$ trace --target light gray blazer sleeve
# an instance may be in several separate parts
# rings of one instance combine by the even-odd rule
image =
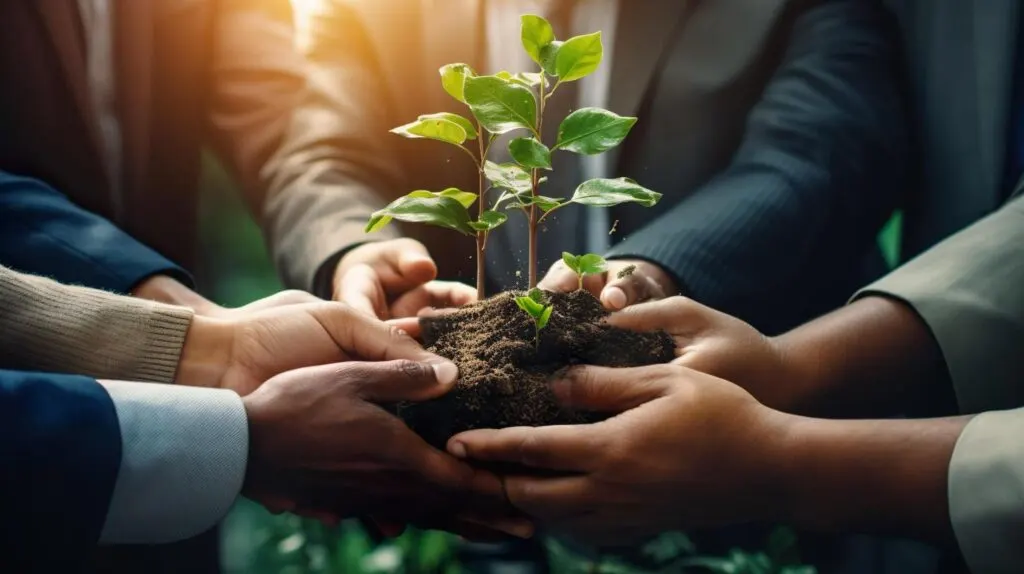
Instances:
[[[1019,572],[1024,564],[1024,408],[1010,411],[995,411],[979,415],[969,422],[958,440],[951,460],[948,478],[949,511],[952,525],[964,558],[971,571],[977,574],[1009,574]]]
[[[121,463],[100,541],[101,544],[167,543],[192,537],[212,528],[228,511],[240,492],[246,469],[248,446],[248,431],[246,413],[240,397],[232,391],[145,383],[101,381],[113,401],[120,426],[122,441]]]
[[[947,239],[858,293],[855,297],[878,294],[894,297],[908,303],[925,321],[939,344],[954,385],[961,413],[975,413],[1024,406],[1024,196],[1020,196],[993,213]]]

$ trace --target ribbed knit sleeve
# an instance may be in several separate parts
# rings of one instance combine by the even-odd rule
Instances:
[[[98,378],[168,383],[173,381],[184,342],[193,314],[190,309],[121,296],[98,290],[61,284],[45,278],[22,274],[0,266],[0,368],[80,374]]]

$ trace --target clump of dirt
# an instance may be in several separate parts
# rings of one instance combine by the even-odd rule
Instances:
[[[534,321],[515,304],[515,297],[523,293],[507,292],[444,315],[421,319],[423,341],[428,350],[452,360],[459,366],[460,377],[453,391],[438,399],[422,403],[399,405],[398,413],[409,426],[432,445],[443,448],[448,438],[469,429],[585,423],[601,419],[594,413],[573,412],[558,404],[547,383],[556,372],[570,365],[585,364],[615,367],[632,367],[668,362],[675,357],[673,337],[662,331],[641,333],[613,327],[605,323],[606,312],[596,298],[583,290],[567,294],[546,293],[553,310],[548,324],[540,333],[539,346],[534,346]]]

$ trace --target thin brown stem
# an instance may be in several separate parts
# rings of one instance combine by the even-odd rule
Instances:
[[[487,235],[486,231],[476,231],[476,276],[477,300],[482,301],[486,296],[485,283],[486,278],[485,259],[485,252]],[[484,143],[484,133],[478,121],[477,123],[479,158],[477,163],[478,171],[478,220],[481,220],[486,208],[484,164],[486,160],[487,150]],[[489,149],[490,141],[487,146]]]
[[[529,240],[528,251],[529,259],[528,263],[529,289],[537,287],[537,268],[538,264],[537,257],[537,228],[538,224],[537,207],[535,203],[531,203],[529,213]],[[546,96],[543,81],[538,90],[539,101],[535,135],[540,141],[543,128],[543,119]],[[531,173],[531,192],[534,199],[538,195],[539,181],[539,170],[535,168]]]

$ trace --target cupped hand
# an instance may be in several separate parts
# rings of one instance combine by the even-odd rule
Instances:
[[[421,309],[433,307],[449,307],[462,305],[476,300],[476,290],[463,284],[438,282],[434,280],[437,274],[437,267],[422,244],[412,239],[402,238],[361,245],[353,249],[342,258],[336,270],[334,282],[334,299],[348,304],[367,315],[383,319],[415,316]]]
[[[583,287],[600,300],[607,309],[614,311],[642,301],[664,298],[677,292],[677,287],[669,274],[655,264],[640,260],[608,260],[608,269],[603,273],[584,276]],[[546,290],[560,292],[572,292],[580,286],[577,274],[566,266],[562,260],[557,260],[537,286]]]
[[[734,382],[752,393],[758,400],[771,407],[790,411],[798,401],[804,386],[803,379],[776,341],[764,335],[745,322],[684,297],[678,296],[640,304],[609,315],[608,323],[621,328],[639,331],[665,330],[674,338],[677,349],[675,363]]]
[[[546,471],[545,475],[504,476],[504,489],[510,502],[542,525],[586,542],[628,544],[668,530],[773,518],[777,481],[772,470],[774,450],[784,436],[787,416],[760,405],[749,393],[729,382],[673,364],[625,369],[577,367],[551,386],[561,401],[568,407],[619,414],[596,424],[467,431],[449,440],[448,451],[465,460],[512,463]]]
[[[426,444],[399,419],[378,405],[437,398],[452,388],[458,373],[451,363],[427,363],[401,359],[370,363],[356,361],[298,369],[273,377],[243,399],[250,427],[250,455],[243,491],[248,496],[278,510],[298,510],[304,513],[345,518],[369,513],[395,520],[419,521],[431,516],[455,514],[482,504],[500,505],[501,498],[472,493],[500,492],[497,477],[468,465]],[[532,529],[527,521],[518,520],[513,527],[506,522],[503,526],[528,536]]]

